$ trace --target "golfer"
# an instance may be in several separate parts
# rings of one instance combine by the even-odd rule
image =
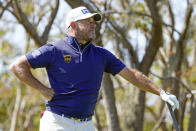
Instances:
[[[49,43],[35,50],[24,55],[11,65],[11,69],[19,79],[40,92],[47,100],[46,105],[46,109],[40,121],[40,131],[58,131],[62,130],[67,131],[93,131],[95,130],[93,125],[92,118],[97,100],[102,78],[104,72],[110,73],[113,75],[119,75],[144,91],[147,91],[157,95],[160,95],[163,100],[167,102],[172,106],[173,110],[179,107],[179,103],[175,96],[170,94],[165,93],[165,91],[158,87],[146,77],[146,76],[132,68],[128,67],[110,52],[102,47],[96,46],[91,42],[96,37],[95,33],[96,21],[101,20],[101,15],[97,13],[92,13],[85,7],[79,7],[71,10],[68,14],[66,20],[66,24],[68,31],[65,40],[60,40],[54,43]],[[50,88],[45,86],[37,79],[33,76],[30,70],[32,68],[34,69],[39,68],[46,68],[50,84]]]

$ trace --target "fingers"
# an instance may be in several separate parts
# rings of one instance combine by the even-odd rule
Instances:
[[[169,100],[166,101],[171,105],[173,111],[174,111],[176,107],[175,108],[175,103],[169,99]]]
[[[53,88],[48,88],[46,87],[45,89],[41,91],[41,94],[49,101],[51,101],[55,93]]]
[[[176,97],[174,95],[169,101],[168,99],[168,102],[172,107],[173,112],[175,109],[179,109],[179,103]]]
[[[168,101],[168,103],[171,105],[173,112],[176,108],[176,104],[172,101]]]
[[[179,101],[177,104],[177,109],[179,109]]]
[[[175,96],[174,102],[176,106],[177,109],[179,109],[179,103],[177,99],[176,98]]]
[[[162,100],[163,100],[167,102],[172,106],[172,107],[173,112],[176,108],[179,109],[179,103],[175,95],[170,94],[166,93],[163,89],[160,94]]]
[[[174,103],[175,107],[175,108],[179,109],[179,103],[176,97],[177,96],[173,96],[173,99],[172,99]]]
[[[54,89],[53,88],[49,88],[48,99],[47,97],[48,101],[51,101],[54,95]]]
[[[173,107],[172,105],[172,109],[173,111],[177,108],[175,104],[174,105]]]

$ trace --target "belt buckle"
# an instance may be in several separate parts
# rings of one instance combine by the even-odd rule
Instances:
[[[72,117],[71,116],[71,120],[76,120],[74,121],[80,122],[82,120]]]

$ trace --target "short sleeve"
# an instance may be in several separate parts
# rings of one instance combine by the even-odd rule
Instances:
[[[110,73],[113,75],[115,75],[119,73],[125,66],[125,64],[124,63],[119,60],[121,59],[119,59],[115,56],[109,51],[105,49],[104,51],[106,56],[106,65],[105,72]]]
[[[53,63],[55,59],[55,49],[54,45],[50,44],[47,44],[43,46],[26,54],[25,55],[32,68],[38,68],[47,67],[51,65]]]

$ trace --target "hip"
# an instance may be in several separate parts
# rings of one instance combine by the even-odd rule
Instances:
[[[62,116],[59,115],[51,112],[49,111],[45,111],[42,118],[40,120],[40,131],[46,131],[44,130],[51,131],[73,131],[71,130],[76,131],[93,131],[95,130],[94,127],[92,120],[84,121],[80,121],[72,119]]]

